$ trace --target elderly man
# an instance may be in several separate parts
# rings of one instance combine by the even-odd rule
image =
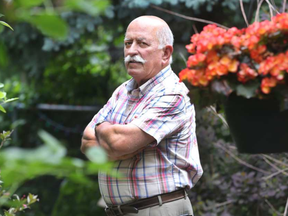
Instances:
[[[128,73],[132,78],[118,87],[107,103],[94,117],[84,131],[81,149],[83,153],[91,146],[102,146],[106,151],[110,160],[115,161],[114,170],[121,176],[112,177],[104,173],[99,173],[99,184],[102,196],[107,206],[106,211],[107,215],[121,215],[154,216],[163,215],[168,216],[193,215],[192,207],[186,191],[193,187],[203,173],[199,157],[195,128],[195,117],[194,108],[187,95],[188,90],[171,69],[170,64],[172,59],[173,45],[173,35],[166,22],[156,16],[141,16],[131,22],[126,31],[124,42],[125,65]]]

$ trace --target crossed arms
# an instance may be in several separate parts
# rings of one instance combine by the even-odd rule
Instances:
[[[122,160],[130,158],[142,151],[146,146],[155,140],[153,137],[146,133],[136,126],[132,124],[123,125],[117,124],[111,124],[108,122],[103,122],[98,126],[94,129],[88,124],[84,131],[81,144],[81,151],[85,154],[86,150],[90,147],[95,146],[99,146],[103,147],[106,151],[109,159],[113,161],[118,160]]]

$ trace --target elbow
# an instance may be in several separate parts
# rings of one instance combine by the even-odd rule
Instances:
[[[81,141],[80,151],[84,154],[85,154],[86,148],[85,143],[83,139],[83,137]]]
[[[84,154],[86,154],[86,152],[88,148],[93,146],[97,146],[97,144],[96,140],[88,140],[84,138],[82,138],[81,142],[80,151]]]

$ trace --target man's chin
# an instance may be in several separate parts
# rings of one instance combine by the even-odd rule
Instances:
[[[142,71],[138,69],[127,69],[127,73],[131,76],[133,77],[138,75],[142,73],[144,71]]]

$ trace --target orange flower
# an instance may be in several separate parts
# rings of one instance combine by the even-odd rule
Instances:
[[[205,58],[206,60],[206,55],[205,55],[201,53],[196,53],[198,54],[192,55],[188,58],[187,65],[187,67],[190,68],[194,66],[200,65],[204,64]]]
[[[233,59],[228,67],[229,72],[231,72],[233,73],[237,72],[238,67],[239,63],[239,61],[235,59]]]
[[[235,59],[232,59],[227,56],[229,55],[227,55],[223,56],[220,60],[220,63],[225,66],[226,66],[228,71],[231,72],[235,72],[237,71],[239,62]]]
[[[219,57],[216,51],[214,50],[210,50],[212,51],[207,52],[206,62],[209,63],[213,62],[217,62],[219,59]]]
[[[250,55],[252,59],[258,63],[261,63],[259,62],[263,61],[264,56],[263,58],[262,54],[267,50],[267,46],[265,45],[259,45],[254,48],[255,49],[250,50]]]
[[[288,30],[288,14],[286,13],[281,13],[283,14],[279,14],[274,17],[272,17],[272,22],[277,25],[275,26],[280,30]]]
[[[239,30],[235,26],[227,30],[214,25],[208,25],[204,27],[202,32],[195,34],[191,37],[191,43],[186,46],[187,51],[192,54],[187,61],[187,68],[181,71],[179,75],[180,80],[186,80],[194,86],[201,87],[209,86],[213,80],[220,79],[225,81],[231,78],[232,85],[242,84],[255,79],[261,83],[258,94],[269,94],[276,85],[284,85],[288,86],[285,82],[288,78],[288,13],[275,15],[270,21],[255,22],[244,29]]]
[[[190,69],[186,68],[182,70],[179,74],[179,80],[182,81],[186,80],[188,76],[187,74],[188,74]]]
[[[229,55],[224,55],[220,60],[220,62],[222,65],[229,66],[231,62],[231,59],[227,56]]]
[[[195,49],[195,45],[194,44],[190,44],[185,46],[188,52],[194,54],[196,50]]]
[[[237,74],[237,77],[240,82],[244,83],[248,81],[249,80],[253,79],[258,76],[257,72],[255,70],[250,68],[247,64],[243,63],[241,63],[240,66],[240,70]]]
[[[271,88],[276,86],[277,82],[277,81],[278,80],[273,77],[267,77],[263,78],[263,79],[261,83],[261,91],[265,94],[269,94],[271,92]]]
[[[265,75],[266,75],[269,73],[273,76],[278,77],[278,79],[282,79],[282,75],[280,76],[279,77],[280,73],[286,71],[288,68],[288,51],[284,54],[285,53],[281,53],[275,56],[271,56],[269,57],[265,60],[260,63],[259,69],[259,73]]]
[[[224,65],[223,65],[220,63],[221,64],[217,64],[217,75],[222,76],[228,74],[228,67]]]

